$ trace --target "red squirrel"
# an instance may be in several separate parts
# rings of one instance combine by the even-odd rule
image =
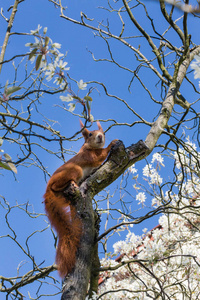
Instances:
[[[59,274],[62,278],[72,271],[76,260],[76,254],[79,244],[82,232],[82,223],[80,217],[79,217],[75,208],[66,198],[63,193],[67,186],[72,182],[76,187],[83,180],[90,175],[92,171],[103,163],[107,157],[112,147],[116,142],[117,140],[112,141],[107,148],[103,148],[105,143],[105,136],[102,128],[99,122],[97,122],[98,130],[90,131],[84,127],[83,123],[80,121],[83,136],[85,141],[79,152],[72,158],[56,170],[50,179],[47,185],[46,192],[44,196],[45,209],[51,224],[55,229],[58,235],[58,240],[59,238],[56,254],[56,262]]]

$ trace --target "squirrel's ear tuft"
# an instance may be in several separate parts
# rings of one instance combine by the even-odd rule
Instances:
[[[97,121],[97,125],[99,130],[102,132],[103,132],[103,130],[99,121]]]
[[[84,127],[84,125],[82,121],[80,120],[79,119],[81,128],[84,128],[82,131],[82,134],[85,139],[85,142],[88,137],[89,135],[89,130],[85,128]]]
[[[80,125],[82,129],[84,126],[83,121],[82,123],[81,119],[79,119]]]

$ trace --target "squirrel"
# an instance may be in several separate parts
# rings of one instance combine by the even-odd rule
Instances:
[[[76,256],[82,233],[82,222],[74,206],[68,201],[64,195],[64,191],[69,184],[71,183],[76,186],[87,177],[91,174],[93,170],[101,165],[107,157],[112,147],[116,142],[118,140],[113,140],[108,146],[107,148],[103,148],[105,143],[105,136],[102,128],[100,122],[97,122],[98,130],[90,131],[86,128],[84,128],[84,125],[80,119],[80,123],[82,130],[82,134],[85,140],[85,141],[79,152],[72,158],[56,170],[48,182],[45,194],[44,195],[45,210],[52,227],[54,227],[58,236],[58,244],[56,254],[56,262],[61,279],[71,272],[74,266],[75,266]]]

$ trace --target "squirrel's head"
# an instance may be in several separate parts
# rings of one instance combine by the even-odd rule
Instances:
[[[102,128],[100,122],[97,122],[98,130],[90,131],[86,128],[84,128],[84,125],[80,119],[80,124],[82,129],[83,127],[82,134],[85,140],[85,144],[89,144],[87,145],[91,148],[103,148],[105,143],[105,136]]]

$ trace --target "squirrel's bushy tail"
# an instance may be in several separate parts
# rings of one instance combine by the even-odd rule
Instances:
[[[59,240],[58,243],[56,255],[56,263],[58,267],[58,272],[62,278],[72,271],[75,264],[76,259],[76,255],[77,249],[79,244],[82,231],[82,223],[80,219],[77,214],[75,207],[69,204],[64,196],[60,193],[56,194],[52,191],[50,187],[48,187],[44,196],[45,201],[45,209],[48,217],[51,223],[52,227],[54,227],[58,235]]]

